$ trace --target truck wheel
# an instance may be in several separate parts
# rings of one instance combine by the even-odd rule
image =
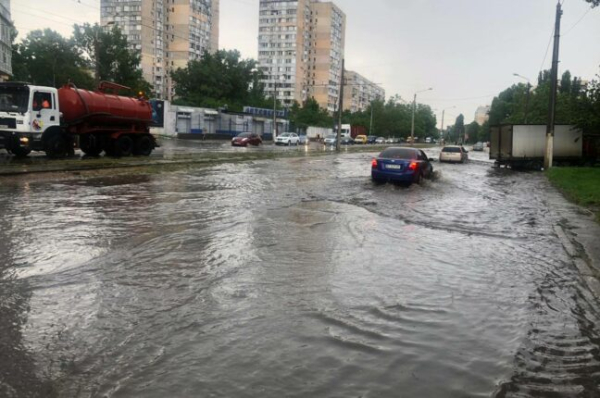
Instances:
[[[56,133],[50,136],[46,141],[45,148],[46,155],[51,158],[61,158],[65,157],[68,153],[68,142],[66,138],[62,134]]]
[[[82,137],[80,144],[80,148],[85,155],[95,157],[99,156],[103,149],[99,142],[96,136],[90,135],[86,137]]]
[[[126,135],[121,135],[113,144],[114,156],[120,157],[124,157],[132,155],[133,150],[133,142],[132,138]]]
[[[11,151],[17,158],[24,158],[28,156],[30,154],[31,150],[27,148],[17,147],[16,148],[12,148]]]
[[[134,155],[139,156],[148,156],[153,152],[154,146],[152,140],[149,136],[145,135],[139,137],[135,140]]]

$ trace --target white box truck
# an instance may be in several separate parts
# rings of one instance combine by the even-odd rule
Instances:
[[[495,160],[497,165],[510,167],[515,169],[520,168],[541,169],[543,166],[546,147],[546,125],[502,125],[491,127],[490,159]],[[583,158],[583,134],[581,130],[571,125],[557,125],[555,128],[553,158],[555,163],[562,163],[575,164],[581,162]]]

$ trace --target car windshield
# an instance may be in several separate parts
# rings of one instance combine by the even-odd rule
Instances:
[[[335,139],[338,137],[335,135],[330,135],[325,138],[327,139]]]
[[[252,135],[249,133],[242,133],[238,135],[237,138],[248,138]]]
[[[413,160],[417,159],[417,151],[413,149],[407,148],[389,148],[380,153],[379,158],[388,159],[402,159]]]
[[[442,149],[442,152],[451,153],[460,153],[461,151],[459,147],[446,147]]]
[[[29,92],[29,88],[25,86],[23,87],[0,87],[0,111],[5,112],[15,112],[22,113],[26,112],[28,108]]]
[[[292,135],[288,133],[284,133],[279,136],[281,137],[289,137]]]

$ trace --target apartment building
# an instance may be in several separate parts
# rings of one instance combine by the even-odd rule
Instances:
[[[311,4],[312,18],[312,33],[311,52],[308,63],[310,71],[307,84],[308,90],[308,96],[314,97],[320,106],[331,112],[336,111],[339,103],[340,86],[342,71],[342,64],[344,57],[346,16],[336,5],[330,2],[315,2]]]
[[[170,76],[170,71],[185,67],[189,61],[199,59],[204,51],[216,51],[218,47],[219,23],[219,0],[101,0],[101,26],[117,25],[127,37],[129,46],[141,52],[141,68],[145,79],[153,85],[154,95],[162,99],[172,99],[174,89]]]
[[[489,106],[479,106],[475,114],[475,120],[480,126],[484,124],[485,122],[489,121],[489,114],[491,107]]]
[[[343,12],[332,3],[313,0],[261,0],[259,11],[259,52],[258,57],[259,67],[264,75],[263,83],[267,94],[272,96],[275,91],[278,99],[289,105],[296,101],[302,103],[310,96],[315,97],[321,106],[333,112],[339,99],[339,89],[344,51],[346,18]]]
[[[345,76],[346,85],[344,87],[344,110],[350,110],[352,113],[366,110],[373,101],[378,100],[385,100],[385,90],[377,84],[372,82],[356,72],[346,70]]]
[[[12,52],[11,33],[13,29],[10,8],[10,0],[0,0],[0,81],[6,81],[12,74]]]
[[[285,1],[261,0],[259,10],[258,64],[264,75],[262,82],[265,86],[265,92],[271,97],[276,90],[276,97],[289,106],[294,100],[301,102],[306,98],[305,76],[308,72],[308,59],[310,51],[310,23],[311,17],[310,0]]]

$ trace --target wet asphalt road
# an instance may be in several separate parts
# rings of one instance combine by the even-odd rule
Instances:
[[[541,174],[492,169],[484,154],[470,154],[479,160],[465,165],[436,165],[436,180],[408,188],[370,183],[370,153],[352,153],[339,156],[256,161],[149,175],[119,175],[96,178],[84,177],[0,185],[0,348],[0,396],[119,397],[456,397],[599,396],[600,366],[597,304],[552,229],[560,220],[547,199],[560,200]]]

